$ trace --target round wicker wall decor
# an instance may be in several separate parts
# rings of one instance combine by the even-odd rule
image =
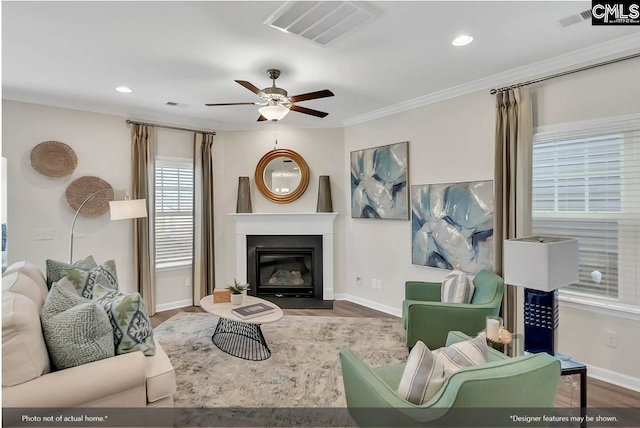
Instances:
[[[30,153],[31,166],[39,173],[50,178],[61,178],[70,175],[75,169],[77,165],[77,156],[71,147],[63,143],[56,141],[46,141],[35,146]]]
[[[84,200],[91,195],[99,191],[106,190],[99,193],[86,203],[79,214],[86,217],[95,217],[106,213],[109,209],[109,201],[114,200],[114,192],[111,185],[98,177],[92,176],[83,176],[73,181],[68,187],[66,191],[66,199],[70,207],[76,212]]]

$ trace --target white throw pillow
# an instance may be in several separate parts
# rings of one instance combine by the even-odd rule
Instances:
[[[400,397],[414,404],[419,405],[431,399],[441,388],[445,381],[444,372],[444,368],[442,364],[422,341],[418,341],[412,349],[410,353],[397,391]]]
[[[471,280],[467,276],[464,272],[456,268],[443,279],[441,291],[441,301],[447,303],[471,303],[475,287]]]
[[[487,363],[487,344],[484,336],[480,335],[472,339],[465,341],[456,343],[449,346],[437,349],[433,353],[435,357],[442,365],[444,369],[445,378],[448,379],[451,375],[460,370],[466,367]]]
[[[34,379],[50,371],[49,357],[43,336],[39,315],[35,304],[29,297],[9,291],[3,291],[2,296],[2,386],[14,386]]]
[[[29,276],[20,271],[15,271],[12,273],[2,277],[2,288],[3,292],[8,291],[23,295],[29,298],[35,303],[38,310],[38,314],[40,313],[48,292],[46,288],[46,284],[40,284],[40,285]]]

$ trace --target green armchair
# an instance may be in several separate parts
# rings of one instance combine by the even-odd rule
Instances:
[[[504,284],[501,277],[489,271],[482,270],[475,277],[473,281],[475,290],[470,304],[445,303],[441,302],[441,283],[407,281],[405,288],[405,299],[403,303],[403,325],[406,331],[406,344],[411,349],[419,339],[430,349],[436,349],[444,346],[449,331],[460,331],[473,337],[486,326],[486,316],[499,314],[504,291]]]
[[[415,405],[399,397],[396,392],[404,369],[405,363],[374,368],[370,367],[348,348],[340,353],[345,393],[350,416],[362,427],[372,426],[379,427],[457,426],[449,418],[462,418],[462,425],[469,426],[469,420],[463,419],[473,417],[472,408],[506,409],[539,408],[553,408],[561,371],[560,360],[543,353],[511,358],[489,347],[487,364],[465,368],[450,377],[439,392],[431,399],[421,405]],[[470,339],[460,332],[449,332],[446,345]],[[453,408],[462,408],[460,412],[449,412]]]

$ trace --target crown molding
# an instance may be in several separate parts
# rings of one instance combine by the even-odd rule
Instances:
[[[470,93],[495,87],[503,87],[519,82],[541,77],[544,75],[561,71],[572,66],[581,65],[607,57],[611,59],[623,56],[634,50],[640,50],[640,34],[633,34],[569,53],[503,72],[484,78],[469,82],[410,100],[346,119],[343,123],[347,127],[362,123],[438,102]]]

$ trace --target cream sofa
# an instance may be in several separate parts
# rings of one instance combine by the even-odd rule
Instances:
[[[44,276],[38,268],[27,262],[18,262],[7,269],[3,275],[2,304],[2,407],[138,407],[151,406],[172,407],[176,384],[174,368],[160,344],[156,341],[156,354],[146,358],[142,352],[129,353],[59,371],[51,372],[49,358],[40,323],[40,314],[48,292]]]

